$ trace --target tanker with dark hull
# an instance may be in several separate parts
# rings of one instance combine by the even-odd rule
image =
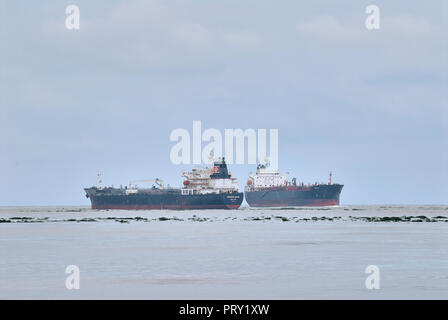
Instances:
[[[331,178],[332,176],[330,172],[330,178],[328,184],[323,183],[307,184],[297,184],[295,177],[290,181],[287,180],[287,174],[281,174],[276,170],[269,167],[269,163],[265,164],[258,164],[256,175],[250,175],[245,189],[245,197],[248,204],[252,207],[298,207],[302,206],[313,207],[332,206],[339,205],[339,200],[343,185],[332,183]]]
[[[115,209],[136,210],[143,209],[147,210],[156,209],[171,209],[176,210],[199,209],[238,209],[243,201],[243,193],[238,191],[237,179],[233,178],[227,168],[224,158],[215,161],[213,165],[205,168],[196,168],[189,172],[185,172],[182,174],[185,179],[183,188],[164,188],[163,183],[160,179],[132,181],[127,187],[122,187],[118,188],[108,187],[103,188],[100,182],[98,187],[85,188],[86,196],[91,202],[92,209]],[[134,183],[151,182],[155,184],[150,188],[138,188]]]

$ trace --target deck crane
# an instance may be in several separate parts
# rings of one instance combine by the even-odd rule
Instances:
[[[161,179],[155,178],[157,179],[150,179],[138,180],[134,180],[129,182],[129,186],[135,185],[137,183],[153,183],[157,184],[160,189],[163,189],[163,181]]]

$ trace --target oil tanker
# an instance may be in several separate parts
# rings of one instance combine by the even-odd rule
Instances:
[[[243,201],[243,193],[238,191],[238,186],[237,179],[232,177],[231,173],[229,172],[224,157],[212,162],[214,164],[203,168],[195,168],[188,172],[183,172],[182,175],[185,179],[182,188],[164,188],[163,181],[159,179],[143,180],[130,181],[129,186],[119,188],[107,187],[102,188],[101,177],[99,175],[99,182],[97,187],[85,188],[86,197],[90,199],[92,209],[115,209],[136,210],[143,209],[147,210],[154,209],[172,209],[176,210],[199,209],[238,209]],[[149,188],[139,188],[135,183],[150,182],[154,184]]]
[[[264,164],[258,164],[256,174],[249,176],[245,190],[245,198],[250,207],[283,207],[294,206],[292,207],[306,206],[315,207],[339,205],[339,200],[343,185],[341,184],[334,184],[332,181],[332,176],[331,171],[328,184],[318,183],[305,185],[304,183],[297,184],[295,177],[290,181],[287,180],[288,174],[282,174],[277,170],[270,168],[268,161]]]

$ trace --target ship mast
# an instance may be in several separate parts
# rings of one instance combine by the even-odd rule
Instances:
[[[100,172],[99,171],[97,175],[98,179],[98,189],[101,190],[103,189],[102,184],[102,173]]]
[[[332,183],[332,173],[330,170],[329,177],[329,183],[327,184],[331,185]]]

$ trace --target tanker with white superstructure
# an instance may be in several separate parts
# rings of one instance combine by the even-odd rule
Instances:
[[[302,183],[298,184],[295,177],[290,181],[287,180],[288,174],[282,174],[276,169],[270,167],[269,162],[263,164],[258,164],[256,174],[250,174],[245,190],[245,198],[250,207],[267,207],[310,206],[314,207],[339,205],[339,200],[343,185],[333,183],[331,171],[328,184],[320,183],[310,184],[306,185]]]

